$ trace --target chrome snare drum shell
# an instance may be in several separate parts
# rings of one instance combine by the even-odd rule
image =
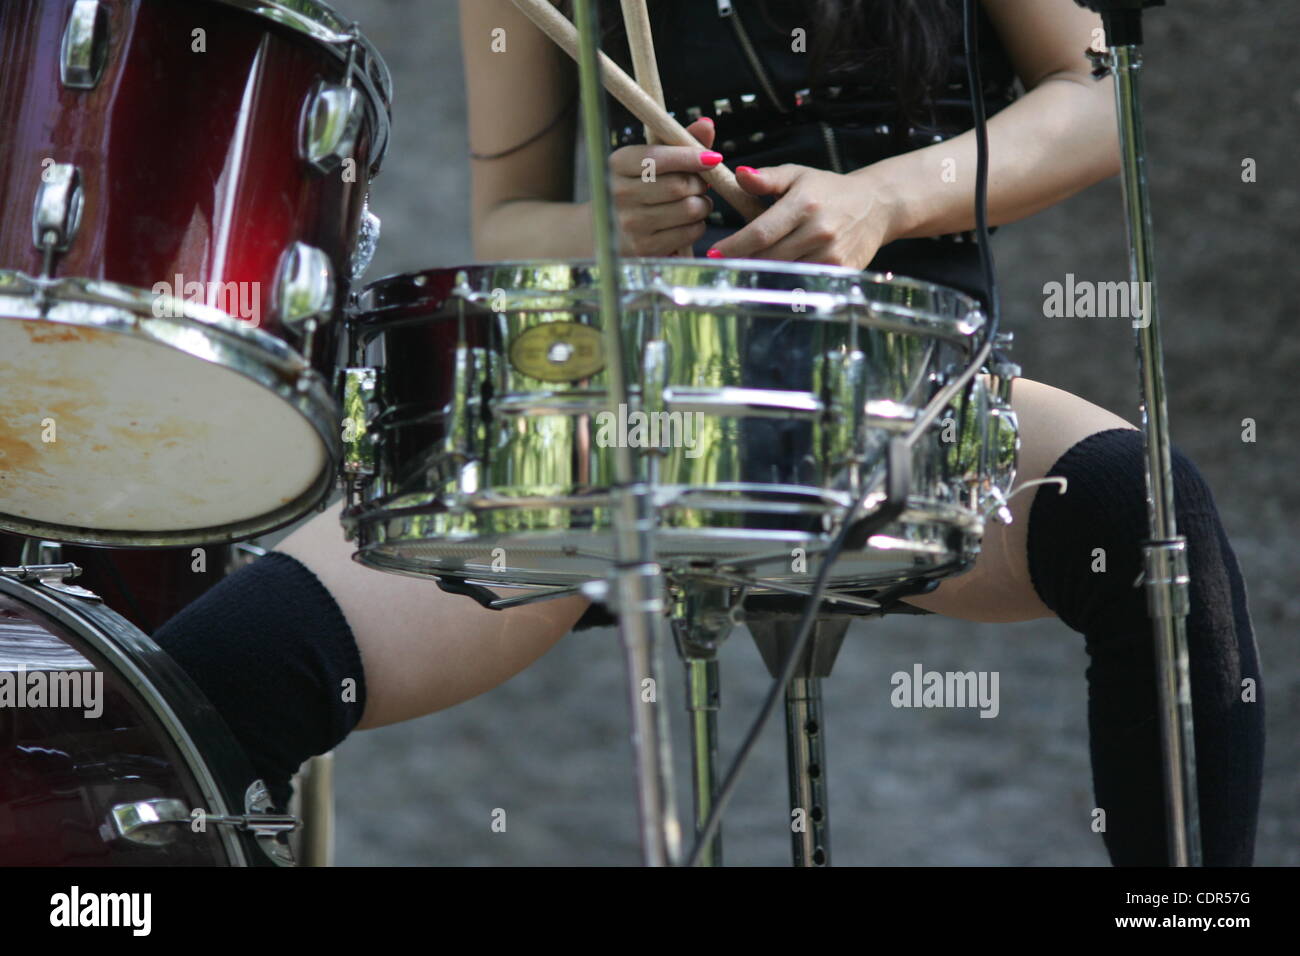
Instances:
[[[365,565],[409,574],[450,576],[487,584],[540,587],[572,584],[605,576],[613,552],[609,497],[614,442],[638,446],[640,474],[655,498],[658,558],[669,567],[747,564],[757,578],[794,585],[809,582],[806,557],[825,546],[847,506],[882,467],[887,438],[905,432],[942,383],[968,365],[985,323],[975,301],[953,290],[888,275],[783,263],[632,259],[622,262],[624,369],[634,407],[615,417],[607,411],[595,268],[585,261],[487,264],[390,277],[367,287],[355,325],[351,459],[356,461],[343,521]],[[983,528],[980,487],[992,480],[983,451],[991,402],[984,382],[975,380],[949,443],[939,425],[915,445],[910,503],[902,518],[873,537],[863,551],[842,556],[831,578],[837,588],[873,588],[963,566],[974,557]],[[639,439],[634,414],[645,412]]]

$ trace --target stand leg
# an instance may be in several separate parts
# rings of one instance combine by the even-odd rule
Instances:
[[[687,685],[687,704],[690,720],[695,819],[697,832],[711,811],[718,782],[718,713],[720,705],[720,686],[718,659],[689,658],[685,661]],[[722,834],[720,828],[701,858],[701,866],[722,866]]]
[[[830,865],[830,845],[825,734],[821,694],[821,679],[829,676],[851,620],[847,615],[818,618],[799,666],[785,691],[788,773],[791,814],[793,866],[809,867]],[[798,618],[790,615],[775,615],[767,617],[750,617],[746,623],[771,674],[777,676],[798,632]]]
[[[735,625],[731,588],[699,585],[687,582],[675,590],[672,608],[672,620],[677,646],[685,665],[688,716],[690,721],[695,820],[695,831],[697,835],[712,810],[718,785],[718,714],[720,707],[720,676],[717,650]],[[722,866],[722,837],[720,827],[698,862],[703,866]]]
[[[792,848],[793,862],[796,867],[830,866],[830,843],[824,738],[820,679],[795,677],[785,692],[788,773],[792,826]]]
[[[334,865],[334,840],[333,751],[310,759],[300,769],[294,783],[296,808],[292,812],[302,820],[296,855],[302,867],[330,867]]]
[[[1157,662],[1165,781],[1166,829],[1172,866],[1201,865],[1201,853],[1191,697],[1185,619],[1188,609],[1188,573],[1185,540],[1177,534],[1161,337],[1156,292],[1155,267],[1138,78],[1142,61],[1137,42],[1112,45],[1110,66],[1116,78],[1116,102],[1119,122],[1131,274],[1144,306],[1136,325],[1141,386],[1142,417],[1146,448],[1149,537],[1144,548],[1148,607],[1153,624]],[[1134,39],[1141,35],[1128,24],[1119,24]],[[1116,22],[1107,20],[1108,37],[1116,36]]]

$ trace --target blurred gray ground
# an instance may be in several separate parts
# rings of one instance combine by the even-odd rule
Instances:
[[[1181,0],[1151,14],[1145,83],[1173,429],[1176,441],[1200,463],[1216,492],[1249,584],[1267,688],[1268,763],[1257,855],[1260,864],[1300,864],[1297,623],[1297,435],[1300,425],[1294,388],[1300,362],[1294,322],[1300,183],[1295,175],[1300,84],[1294,56],[1300,9],[1291,2]],[[826,692],[834,859],[839,864],[1106,864],[1106,855],[1088,820],[1093,803],[1087,747],[1083,639],[1053,620],[1014,626],[979,626],[930,617],[855,624]],[[553,652],[509,684],[453,711],[349,739],[338,751],[338,859],[341,864],[632,864],[638,860],[621,660],[613,631],[567,636]],[[395,137],[372,203],[385,222],[381,250],[369,277],[470,261],[465,111],[454,1],[338,0],[383,52],[396,75]],[[1118,182],[1110,182],[1000,234],[996,248],[1007,316],[1025,372],[1134,418],[1137,388],[1131,332],[1119,322],[1042,318],[1042,287],[1049,280],[1126,278]],[[727,860],[734,865],[788,862],[783,733],[779,717],[768,730],[727,819]],[[1002,714],[989,721],[972,711],[897,710],[888,705],[889,676],[917,662],[936,670],[1000,671]],[[725,753],[733,751],[768,682],[748,635],[738,632],[723,652]],[[687,778],[678,670],[669,659],[680,780]],[[1244,158],[1257,160],[1258,183],[1240,181]],[[1258,422],[1258,442],[1241,442],[1242,419]],[[490,828],[495,808],[506,810],[506,833]]]

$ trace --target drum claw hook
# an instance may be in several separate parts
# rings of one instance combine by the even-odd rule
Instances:
[[[1009,506],[1010,501],[1022,492],[1032,488],[1051,484],[1058,486],[1058,494],[1063,495],[1068,491],[1068,479],[1062,476],[1051,476],[1043,478],[1027,481],[1015,487],[1008,495],[1004,495],[1000,488],[995,487],[990,490],[988,497],[993,500],[986,508],[984,514],[985,521],[996,516],[1004,525],[1010,525],[1013,521]]]

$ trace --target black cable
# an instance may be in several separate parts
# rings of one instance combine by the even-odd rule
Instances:
[[[830,572],[855,524],[851,519],[863,506],[874,489],[874,485],[867,488],[847,513],[843,525],[826,553],[802,615],[796,637],[717,794],[710,812],[686,861],[687,866],[697,865],[719,826],[727,805],[733,796],[741,774],[802,657],[829,581]],[[987,117],[983,99],[982,75],[979,63],[978,22],[975,12],[975,0],[963,0],[967,74],[977,142],[977,163],[975,201],[976,224],[983,275],[989,296],[989,318],[985,341],[979,352],[986,354],[992,346],[1000,324],[1000,307],[997,282],[989,238],[987,207],[988,159]]]
[[[988,217],[988,199],[989,157],[987,123],[980,58],[978,20],[976,13],[975,0],[964,0],[963,9],[968,83],[977,145],[977,160],[975,202],[976,227],[983,276],[988,295],[989,320],[987,330],[986,342],[992,345],[999,328],[1001,317],[999,293],[989,234]]]

